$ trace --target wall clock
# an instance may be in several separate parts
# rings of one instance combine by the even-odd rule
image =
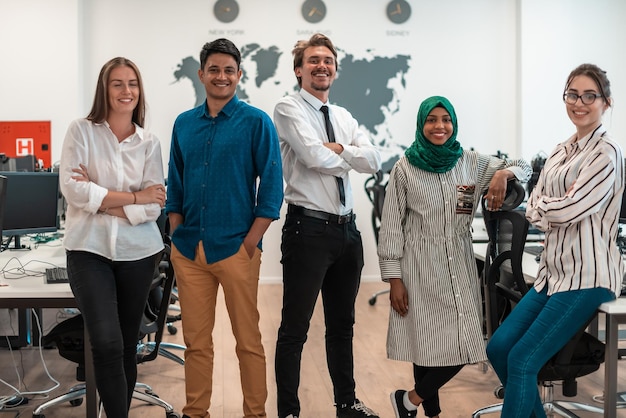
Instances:
[[[301,9],[303,18],[310,23],[317,23],[324,19],[326,15],[326,6],[322,0],[306,0],[303,4]]]
[[[215,4],[213,9],[215,17],[220,21],[225,23],[229,23],[233,21],[237,18],[239,11],[239,6],[236,0],[218,0]]]
[[[392,0],[387,4],[386,14],[389,20],[394,23],[398,24],[403,23],[408,20],[411,14],[411,8],[409,4],[406,0]]]

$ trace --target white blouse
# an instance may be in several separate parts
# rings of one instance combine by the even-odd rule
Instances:
[[[68,204],[66,215],[64,245],[67,250],[78,250],[91,252],[115,261],[132,261],[141,259],[157,253],[163,248],[162,238],[156,222],[162,210],[158,204],[136,204],[123,206],[128,219],[97,212],[109,190],[127,192],[138,191],[155,184],[164,184],[164,179],[160,143],[156,137],[135,124],[135,133],[120,143],[107,124],[97,124],[82,118],[72,122],[68,128],[63,145],[60,169],[60,188]],[[73,179],[72,168],[78,168],[81,163],[87,167],[90,182],[80,182]]]

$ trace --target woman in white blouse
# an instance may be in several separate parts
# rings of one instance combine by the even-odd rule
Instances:
[[[108,417],[127,418],[136,379],[136,346],[143,312],[158,257],[163,248],[162,236],[156,223],[165,201],[165,192],[160,144],[157,138],[144,130],[145,104],[140,73],[135,64],[124,58],[114,58],[103,66],[98,79],[93,106],[88,116],[74,121],[69,126],[63,145],[60,170],[61,189],[68,203],[66,218],[64,244],[67,254],[67,265],[70,284],[90,336],[97,388]]]
[[[482,323],[482,306],[479,280],[472,245],[471,226],[473,217],[483,192],[488,189],[489,209],[500,209],[504,199],[508,180],[515,178],[525,183],[532,173],[531,167],[522,160],[511,161],[463,150],[456,139],[458,128],[456,115],[452,105],[445,97],[435,96],[425,100],[418,111],[415,141],[393,168],[387,188],[379,237],[378,253],[382,279],[390,283],[391,308],[387,344],[388,358],[413,363],[415,386],[410,391],[398,390],[390,395],[396,418],[415,417],[420,403],[428,417],[438,417],[440,410],[438,390],[467,364],[486,361]]]
[[[541,257],[537,278],[534,285],[494,334],[487,348],[488,357],[505,388],[505,396],[502,417],[546,417],[536,383],[539,370],[558,351],[592,318],[600,304],[613,299],[619,294],[624,271],[617,243],[618,221],[624,184],[624,159],[619,145],[611,139],[602,124],[602,116],[612,103],[609,81],[604,71],[592,64],[583,64],[573,70],[568,77],[563,95],[566,111],[576,130],[568,140],[558,145],[547,160],[528,202],[526,215],[530,222],[545,233],[545,248]]]

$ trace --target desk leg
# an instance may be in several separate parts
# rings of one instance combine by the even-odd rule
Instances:
[[[86,397],[86,418],[98,418],[98,402],[96,386],[92,352],[91,350],[91,346],[87,328],[85,327],[84,343],[85,359]]]
[[[605,371],[604,394],[604,418],[616,418],[617,396],[617,371],[618,349],[618,325],[619,321],[616,316],[607,313],[605,323],[606,323],[605,352]]]

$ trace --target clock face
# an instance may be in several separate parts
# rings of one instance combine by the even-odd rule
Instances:
[[[326,6],[322,0],[306,0],[302,7],[302,16],[307,22],[314,23],[321,22],[319,21],[323,20],[326,14]]]
[[[234,0],[218,0],[214,6],[214,14],[218,20],[225,23],[229,23],[235,20],[239,12],[239,8],[238,3]]]
[[[388,3],[387,8],[386,14],[390,21],[397,24],[406,22],[409,18],[411,14],[411,8],[408,2],[404,0],[393,0]]]

